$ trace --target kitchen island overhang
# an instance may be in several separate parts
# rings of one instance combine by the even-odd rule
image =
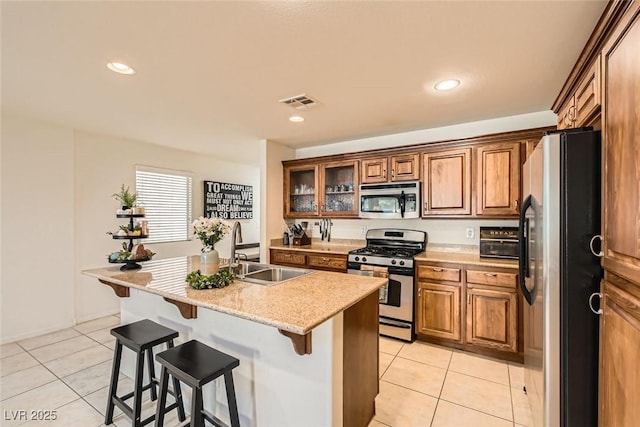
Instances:
[[[234,372],[241,424],[249,426],[367,426],[375,411],[374,400],[378,390],[378,289],[386,283],[384,279],[319,271],[269,287],[236,280],[231,286],[222,289],[200,290],[189,289],[184,281],[187,273],[200,268],[199,257],[193,256],[147,262],[142,269],[134,272],[122,272],[113,267],[88,270],[82,272],[112,287],[121,298],[121,315],[123,324],[147,318],[178,330],[182,339],[197,339],[241,360],[240,366]],[[216,382],[205,393],[208,409],[224,418],[226,407],[224,387]]]

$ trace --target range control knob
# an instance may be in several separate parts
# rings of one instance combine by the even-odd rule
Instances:
[[[356,262],[360,260],[360,257],[356,256],[355,259]]]
[[[363,257],[362,260],[362,262],[366,262],[367,261],[366,257]]]
[[[399,263],[400,266],[404,266],[405,264],[405,262],[401,260]]]
[[[392,265],[395,265],[397,262],[394,258],[391,262]]]

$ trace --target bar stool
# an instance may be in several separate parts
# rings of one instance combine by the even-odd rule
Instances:
[[[157,407],[155,427],[163,427],[167,389],[169,374],[192,388],[191,427],[204,427],[204,421],[207,420],[215,426],[226,427],[225,423],[203,408],[202,387],[224,374],[225,385],[231,423],[231,427],[240,427],[232,372],[239,364],[239,360],[233,357],[212,348],[196,340],[192,340],[185,343],[157,354],[155,359],[161,364],[160,385],[160,395]]]
[[[141,421],[142,392],[150,389],[151,398],[154,402],[157,398],[156,388],[158,384],[155,374],[153,355],[153,347],[160,344],[165,343],[170,350],[174,345],[174,338],[178,337],[178,332],[147,319],[140,321],[118,327],[111,330],[111,334],[116,337],[111,381],[109,390],[108,405],[105,417],[105,424],[110,425],[113,421],[113,413],[116,406],[131,419],[133,427],[141,427],[153,421],[155,414]],[[136,367],[133,391],[120,397],[116,395],[123,345],[136,353]],[[164,410],[164,413],[177,408],[180,422],[186,419],[179,381],[174,377],[173,382],[174,388],[172,394],[175,398],[175,402]],[[144,372],[145,352],[147,357],[149,377],[149,384],[142,386]],[[124,402],[133,397],[133,409]]]

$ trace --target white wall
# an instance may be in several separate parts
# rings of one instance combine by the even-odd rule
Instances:
[[[114,216],[119,204],[111,197],[123,183],[135,189],[135,164],[193,172],[193,216],[197,217],[203,214],[203,180],[214,180],[254,186],[254,220],[241,220],[244,242],[258,242],[260,238],[260,178],[258,166],[233,163],[214,157],[116,137],[100,135],[28,119],[2,116],[2,210],[1,329],[0,342],[7,342],[70,326],[75,323],[119,311],[119,300],[108,287],[80,274],[81,270],[106,265],[108,254],[118,249],[121,244],[104,233],[115,230],[124,223]],[[162,258],[198,253],[202,244],[196,239],[191,241],[145,245]],[[222,257],[228,257],[230,244],[228,237],[216,246]]]
[[[0,341],[4,342],[71,326],[74,321],[74,175],[73,131],[68,128],[18,119],[3,119],[1,137],[2,165],[1,186],[2,208],[1,243],[2,247]]]
[[[471,137],[503,132],[556,125],[556,115],[549,110],[533,113],[443,127],[341,142],[320,146],[303,148],[296,150],[296,158],[305,158],[392,147]],[[517,221],[494,220],[434,219],[414,220],[333,220],[331,238],[364,239],[367,228],[401,228],[427,231],[429,243],[479,245],[479,226],[517,226]],[[466,238],[466,228],[474,228],[474,238],[470,239]],[[313,237],[320,237],[318,226],[313,229]]]
[[[281,237],[286,228],[283,218],[283,175],[282,160],[288,160],[295,157],[295,152],[292,148],[270,141],[265,140],[260,142],[261,176],[261,193],[270,197],[264,197],[261,209],[262,216],[261,217],[262,230],[261,239],[261,260],[266,262],[268,259],[268,243],[272,239]]]
[[[254,186],[254,219],[241,221],[244,242],[258,242],[260,238],[260,214],[259,167],[228,162],[214,157],[121,138],[76,131],[75,136],[76,168],[76,252],[77,256],[76,279],[78,285],[76,291],[76,310],[78,322],[119,310],[119,304],[111,289],[79,273],[84,269],[102,266],[106,263],[106,255],[118,249],[121,243],[104,234],[108,231],[116,231],[124,222],[114,216],[119,204],[110,196],[124,184],[135,189],[135,164],[184,171],[193,173],[193,213],[194,219],[203,214],[203,180],[213,180]],[[152,243],[144,246],[156,252],[156,259],[199,253],[201,245],[197,238],[191,241],[168,243]],[[222,257],[229,257],[230,241],[228,236],[215,247]]]

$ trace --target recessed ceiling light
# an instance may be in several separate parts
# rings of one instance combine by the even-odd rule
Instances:
[[[134,69],[127,65],[122,63],[114,62],[110,62],[106,64],[108,65],[107,66],[110,70],[121,74],[132,75],[136,73]]]
[[[436,90],[443,91],[447,91],[455,88],[460,84],[460,80],[450,79],[449,80],[445,80],[438,83],[434,86]]]
[[[304,120],[305,119],[301,116],[297,115],[293,115],[289,117],[289,120],[292,122],[303,122]]]

